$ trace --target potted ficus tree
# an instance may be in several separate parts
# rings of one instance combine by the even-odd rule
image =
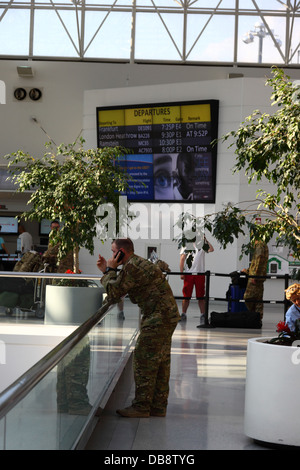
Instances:
[[[91,255],[94,251],[94,240],[97,234],[97,224],[101,223],[101,218],[98,214],[97,209],[102,203],[113,204],[117,212],[119,194],[127,188],[129,179],[127,174],[119,163],[127,150],[118,147],[89,149],[84,149],[84,139],[80,138],[70,145],[62,144],[56,148],[51,143],[46,144],[47,151],[42,158],[35,158],[21,150],[6,156],[9,161],[8,167],[12,178],[16,183],[18,192],[33,191],[28,202],[29,209],[19,216],[27,220],[58,220],[62,222],[62,227],[58,230],[50,233],[51,243],[58,245],[58,262],[71,252],[73,253],[73,273],[79,273],[79,249],[85,247]],[[49,297],[56,300],[56,312],[59,304],[56,294],[50,294],[46,293],[46,304]],[[57,312],[56,319],[61,319],[61,315]],[[71,305],[77,305],[75,300]]]
[[[300,90],[281,69],[275,67],[271,70],[273,77],[267,80],[266,84],[274,89],[271,97],[272,105],[278,107],[277,111],[271,115],[256,110],[242,123],[238,130],[232,131],[218,139],[223,142],[229,141],[229,147],[235,147],[236,162],[233,169],[234,173],[244,171],[250,185],[254,180],[271,183],[273,192],[259,190],[256,200],[237,204],[229,204],[221,211],[201,217],[196,217],[188,213],[183,213],[177,223],[181,228],[186,221],[195,226],[193,231],[209,231],[224,249],[240,236],[245,236],[247,228],[253,233],[254,237],[267,242],[275,235],[279,244],[287,246],[296,258],[300,258],[300,156]],[[189,241],[183,235],[175,239],[182,247]],[[251,248],[251,241],[242,245],[242,253],[248,253]],[[264,223],[259,225],[254,223],[258,215],[263,216]]]
[[[274,89],[271,98],[272,104],[278,109],[271,115],[255,111],[235,130],[223,136],[220,140],[229,142],[230,147],[235,146],[236,162],[233,172],[244,171],[250,185],[253,180],[270,183],[273,187],[271,192],[260,190],[256,201],[228,205],[220,212],[197,218],[192,215],[182,214],[178,223],[181,228],[186,219],[193,225],[196,231],[209,231],[223,248],[232,243],[240,236],[244,236],[247,228],[251,231],[255,238],[267,242],[274,236],[277,242],[288,247],[297,260],[300,256],[300,90],[281,69],[274,66],[271,77],[266,83]],[[300,410],[298,404],[298,392],[300,388],[300,350],[294,342],[283,344],[270,338],[253,338],[248,342],[245,412],[245,433],[256,440],[281,445],[300,446]],[[242,252],[247,253],[251,248],[251,241],[242,245]],[[183,247],[189,240],[181,236],[177,241]],[[255,224],[255,217],[262,215],[263,224]]]

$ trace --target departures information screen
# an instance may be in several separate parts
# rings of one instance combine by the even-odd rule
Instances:
[[[218,138],[218,116],[219,102],[215,100],[183,102],[112,107],[97,107],[97,144],[99,148],[120,146],[129,150],[120,163],[132,177],[127,195],[128,200],[156,202],[163,201],[170,202],[177,201],[210,203],[215,202],[215,193],[217,154],[217,145],[211,145],[214,140]]]

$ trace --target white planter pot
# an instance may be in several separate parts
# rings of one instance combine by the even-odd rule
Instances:
[[[271,338],[255,338],[248,341],[246,386],[245,401],[245,434],[256,440],[279,445],[300,446],[300,410],[299,401],[300,379],[300,348],[292,346],[281,346],[264,343]]]
[[[49,285],[46,287],[45,310],[45,324],[80,324],[87,320],[91,316],[102,306],[102,297],[105,289],[101,287],[73,287]]]

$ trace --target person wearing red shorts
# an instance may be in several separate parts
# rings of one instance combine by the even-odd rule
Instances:
[[[194,250],[187,250],[183,247],[180,254],[180,272],[185,273],[198,273],[205,272],[205,253],[213,252],[214,251],[213,247],[204,236],[204,242],[202,248],[198,249],[194,245]],[[185,321],[187,317],[186,314],[193,291],[195,286],[196,298],[204,297],[205,293],[205,275],[188,274],[190,275],[181,274],[181,278],[184,282],[183,289],[183,295],[184,299],[182,302],[182,306],[181,321]],[[200,322],[204,320],[205,304],[205,299],[198,299],[198,303],[201,314]],[[191,257],[192,258],[188,264],[188,258]]]

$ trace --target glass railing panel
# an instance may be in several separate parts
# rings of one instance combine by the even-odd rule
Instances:
[[[0,274],[0,321],[7,321],[22,322],[27,319],[36,322],[43,320],[49,324],[81,324],[86,318],[94,313],[101,305],[101,301],[104,290],[101,285],[99,276],[91,274],[88,278],[83,275],[75,275],[42,273],[2,272]],[[84,295],[84,291],[88,292],[86,301]],[[81,315],[84,309],[86,315]],[[84,283],[90,287],[83,287]],[[72,313],[67,310],[68,306]]]
[[[125,301],[125,319],[120,319],[117,307],[114,307],[106,316],[102,322],[93,329],[90,335],[91,354],[91,361],[92,379],[90,382],[89,391],[91,399],[95,400],[98,395],[99,398],[99,390],[105,390],[111,379],[113,372],[117,369],[119,364],[130,347],[139,327],[139,312],[137,307],[132,305],[130,301]]]
[[[41,449],[45,450],[57,448],[58,428],[58,418],[56,398],[57,370],[56,366],[41,382],[37,384],[33,390],[22,400],[1,420],[5,422],[5,450],[30,450]]]
[[[117,307],[113,307],[100,322],[96,324],[54,368],[15,406],[8,413],[0,422],[0,448],[13,450],[18,449],[70,449],[74,447],[79,437],[98,407],[120,364],[131,348],[139,326],[139,310],[125,299],[125,318],[119,318]]]
[[[37,278],[11,277],[3,275],[0,278],[0,313],[1,321],[17,321],[27,319],[31,319],[35,321],[44,318],[45,302],[45,288],[46,282],[51,282],[47,279]]]
[[[0,450],[4,450],[5,448],[5,418],[4,418],[0,420]]]

